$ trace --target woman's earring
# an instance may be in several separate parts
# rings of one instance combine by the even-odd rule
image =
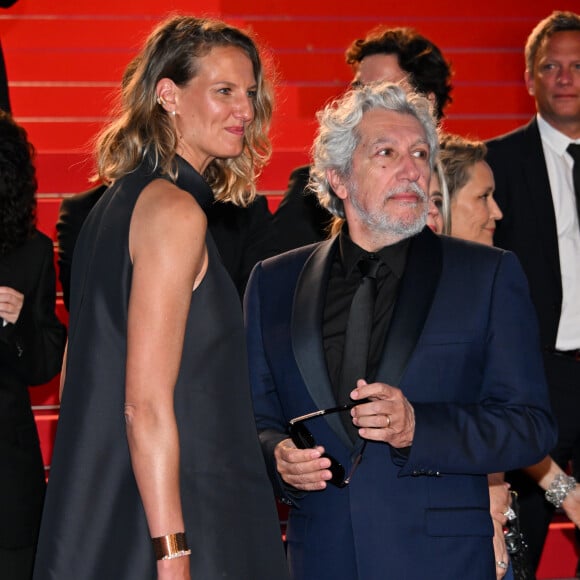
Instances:
[[[162,96],[158,95],[156,99],[157,104],[165,108],[167,105],[167,103]],[[176,110],[172,110],[174,111],[167,111],[173,116],[177,115],[176,114]]]

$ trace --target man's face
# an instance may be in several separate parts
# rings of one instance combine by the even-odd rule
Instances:
[[[536,55],[533,73],[526,71],[526,81],[529,93],[535,98],[537,110],[545,120],[557,129],[565,133],[567,126],[580,123],[580,31],[563,31],[554,34],[543,42]]]
[[[371,251],[418,233],[424,227],[428,208],[428,188],[430,177],[429,155],[430,150],[424,130],[420,122],[414,116],[381,109],[374,109],[365,113],[358,127],[360,139],[353,156],[351,175],[342,179],[334,172],[330,172],[329,178],[334,191],[343,201],[351,238],[360,246]]]
[[[399,83],[406,80],[407,74],[399,67],[398,57],[394,54],[376,54],[365,57],[357,66],[354,79],[352,83],[354,86],[359,85],[364,85],[379,81],[383,81],[395,83]]]

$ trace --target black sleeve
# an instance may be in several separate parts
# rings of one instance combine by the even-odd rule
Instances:
[[[239,269],[234,280],[241,297],[243,295],[251,272],[256,263],[280,253],[275,234],[273,222],[273,217],[268,207],[267,200],[264,196],[260,196],[246,209],[248,217],[246,233],[244,237],[245,242]]]
[[[70,304],[70,284],[72,257],[74,248],[82,222],[78,224],[74,217],[74,212],[69,209],[70,203],[70,199],[66,198],[62,200],[59,212],[59,217],[56,226],[58,246],[58,261],[59,279],[62,287],[64,303],[67,310],[69,310]]]
[[[255,264],[260,261],[280,253],[274,233],[272,215],[269,210],[266,198],[259,195],[248,207],[239,207],[230,202],[216,203],[208,210],[208,226],[221,256],[224,265],[233,280],[240,295],[242,297],[250,274]]]
[[[0,325],[0,365],[13,370],[28,385],[42,384],[53,378],[60,371],[66,338],[66,330],[55,314],[56,290],[56,277],[54,268],[52,243],[46,238],[41,245],[36,246],[42,254],[38,259],[28,261],[38,267],[38,273],[34,275],[35,285],[26,294],[21,312],[16,324]]]
[[[106,185],[101,185],[88,191],[62,200],[59,213],[59,217],[56,226],[58,246],[58,262],[59,278],[63,292],[63,297],[66,309],[69,310],[70,302],[70,286],[72,262],[75,245],[84,221],[96,203],[102,196],[106,189]]]
[[[290,175],[288,187],[278,209],[275,213],[273,219],[279,247],[281,251],[285,251],[316,242],[322,241],[328,237],[328,228],[332,218],[331,214],[325,209],[319,205],[316,195],[307,189],[310,167],[304,165],[294,170]]]

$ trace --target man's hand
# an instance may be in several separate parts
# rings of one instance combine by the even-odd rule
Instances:
[[[274,453],[277,465],[277,469],[284,482],[302,491],[314,491],[326,489],[327,481],[331,479],[332,475],[329,469],[330,465],[330,459],[321,457],[324,452],[324,448],[320,446],[310,449],[298,449],[291,439],[285,439],[276,446]]]
[[[362,379],[357,381],[357,388],[351,392],[351,398],[355,401],[369,398],[370,402],[362,403],[351,410],[354,425],[359,428],[359,435],[366,439],[385,442],[396,448],[402,448],[412,445],[415,427],[414,409],[405,397],[400,389],[383,383],[367,383]]]
[[[24,301],[24,295],[21,293],[9,287],[0,287],[0,318],[1,318],[10,323],[15,324],[19,317]]]

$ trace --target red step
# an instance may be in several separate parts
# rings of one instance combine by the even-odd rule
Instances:
[[[10,51],[60,50],[65,55],[97,49],[107,52],[134,52],[141,45],[160,19],[155,15],[143,15],[120,18],[116,15],[102,15],[92,18],[74,15],[51,19],[48,31],[46,18],[32,15],[25,20],[15,21],[6,33],[6,44]],[[356,38],[365,36],[378,23],[372,18],[343,19],[329,18],[324,19],[298,16],[256,18],[239,16],[228,21],[254,33],[260,44],[273,50],[302,50],[315,51],[333,48],[343,50]],[[503,22],[498,18],[483,19],[471,16],[464,18],[425,18],[393,17],[389,19],[389,26],[412,26],[432,40],[444,51],[454,47],[468,48],[497,47],[521,50],[532,25],[530,21],[523,19]],[[510,35],[504,34],[509,26]]]
[[[572,10],[578,6],[573,0],[542,0],[542,2],[531,2],[527,0],[513,0],[509,2],[502,0],[489,0],[483,3],[462,3],[454,1],[444,1],[436,3],[423,1],[415,4],[403,2],[376,2],[376,0],[359,0],[355,3],[346,0],[332,2],[330,11],[327,2],[317,2],[310,0],[276,0],[275,5],[269,0],[253,0],[246,10],[252,14],[272,17],[274,10],[276,15],[306,15],[326,19],[334,19],[345,18],[355,22],[360,17],[374,18],[377,23],[391,24],[393,19],[403,19],[407,21],[429,19],[442,19],[449,14],[458,19],[467,17],[483,19],[490,18],[528,20],[530,29],[539,20],[554,10]],[[242,13],[242,6],[238,0],[223,0],[219,3],[224,14],[236,15]]]
[[[93,18],[105,15],[116,15],[121,18],[131,15],[136,17],[153,16],[160,19],[172,11],[181,11],[185,13],[191,13],[192,7],[198,15],[218,16],[223,12],[222,0],[196,0],[193,6],[191,0],[168,0],[162,3],[153,1],[133,0],[125,0],[121,3],[117,0],[87,0],[83,1],[75,0],[61,0],[57,2],[39,1],[21,1],[12,6],[6,13],[14,16],[21,15],[35,15],[44,17],[49,22],[53,19],[76,15],[82,15]]]
[[[537,574],[537,580],[545,580],[557,578],[563,579],[567,577],[571,579],[575,577],[576,567],[580,554],[576,551],[574,525],[566,519],[565,521],[556,521],[551,524],[544,548]]]

